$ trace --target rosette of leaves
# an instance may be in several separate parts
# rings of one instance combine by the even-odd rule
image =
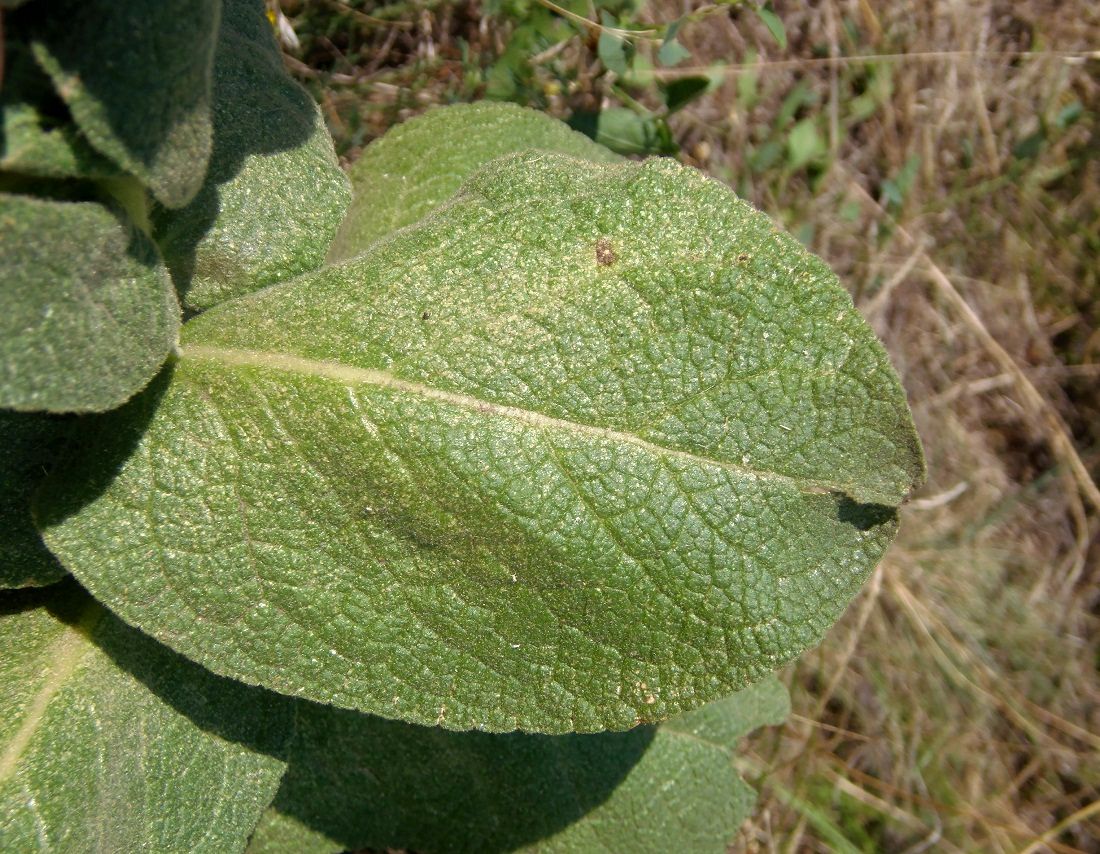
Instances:
[[[730,763],[738,737],[785,714],[785,693],[768,675],[822,637],[890,543],[900,502],[923,475],[923,460],[902,391],[883,350],[826,267],[722,186],[670,161],[627,162],[544,116],[502,104],[440,109],[391,131],[352,172],[356,204],[324,266],[349,193],[316,110],[284,76],[260,4],[73,4],[68,19],[103,61],[87,61],[54,22],[62,3],[33,0],[3,12],[26,81],[4,103],[4,125],[27,135],[3,165],[2,382],[4,414],[3,584],[0,608],[5,647],[0,783],[0,848],[130,850],[258,850],[331,851],[364,846],[451,850],[724,850],[752,800]],[[127,31],[147,51],[167,53],[139,79],[116,48]],[[144,125],[125,111],[170,110]],[[201,161],[202,181],[176,173]],[[176,334],[181,301],[194,316]],[[131,105],[114,87],[140,87]]]

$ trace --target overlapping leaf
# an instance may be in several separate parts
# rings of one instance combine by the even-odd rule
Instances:
[[[356,256],[377,240],[420,219],[451,197],[474,171],[498,157],[527,150],[545,150],[602,163],[618,162],[622,158],[543,113],[506,103],[484,102],[434,109],[393,129],[370,145],[349,172],[355,196],[329,252],[330,263]]]
[[[121,623],[71,583],[38,591],[0,591],[0,763],[0,849],[7,851],[153,852],[222,852],[240,850],[275,791],[286,764],[282,758],[293,722],[291,704],[282,698],[210,674]]]
[[[36,413],[19,413],[0,410],[0,496],[0,588],[44,585],[53,583],[64,577],[65,571],[45,546],[34,523],[31,512],[31,498],[61,449],[71,425],[68,420]]]
[[[120,405],[151,380],[175,342],[179,324],[179,309],[169,277],[151,240],[99,204],[91,202],[60,202],[0,193],[0,319],[0,407],[61,412],[101,411]]]
[[[80,177],[94,178],[115,177],[122,175],[121,167],[93,148],[72,122],[70,113],[53,89],[51,81],[33,60],[28,45],[9,40],[4,47],[3,85],[0,89],[0,170],[21,175],[55,178]]]
[[[172,207],[190,202],[203,182],[211,148],[210,82],[213,52],[221,6],[220,0],[51,0],[47,3],[32,3],[12,14],[5,24],[12,38],[27,40],[71,112],[82,134],[100,151],[144,183],[158,200]]]
[[[213,84],[213,153],[205,183],[195,200],[181,210],[160,209],[154,213],[157,237],[187,306],[201,310],[223,300],[315,268],[321,265],[350,199],[350,186],[338,163],[317,105],[287,74],[260,0],[233,0],[225,4],[214,63]]]
[[[281,789],[251,841],[250,854],[319,853],[361,849],[407,849],[430,854],[449,852],[602,852],[723,852],[751,807],[755,796],[734,771],[731,755],[739,738],[761,725],[783,722],[787,714],[787,691],[772,677],[735,695],[656,727],[642,727],[622,733],[554,736],[515,734],[456,733],[394,722],[312,704],[300,706],[298,735]]]
[[[38,508],[50,544],[69,569],[124,618],[220,673],[327,703],[444,727],[556,732],[622,729],[689,710],[759,679],[816,641],[846,605],[894,536],[897,504],[923,475],[923,460],[902,391],[883,351],[827,268],[723,187],[669,161],[604,166],[541,152],[499,160],[472,179],[451,204],[350,262],[238,300],[196,318],[184,329],[182,355],[150,391],[104,423],[95,448],[54,479]]]

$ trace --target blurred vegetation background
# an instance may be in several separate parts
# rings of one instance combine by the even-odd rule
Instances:
[[[795,710],[786,727],[758,734],[749,743],[743,771],[762,791],[756,815],[735,846],[745,851],[1100,851],[1100,539],[1100,4],[1087,0],[832,0],[759,4],[623,0],[283,0],[268,7],[283,39],[287,65],[320,101],[341,157],[348,163],[390,126],[433,105],[493,97],[543,109],[625,154],[675,156],[715,177],[779,221],[831,264],[889,349],[906,387],[929,459],[930,483],[905,506],[900,540],[822,646],[785,671]]]

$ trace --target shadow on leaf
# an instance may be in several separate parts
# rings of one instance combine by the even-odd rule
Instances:
[[[895,523],[897,519],[897,508],[875,503],[859,503],[847,496],[837,496],[837,517],[841,522],[851,525],[860,531],[864,532],[888,523]]]
[[[308,94],[285,73],[279,53],[259,3],[238,3],[225,6],[214,59],[213,102],[213,148],[205,182],[193,200],[181,209],[155,208],[153,216],[155,230],[182,302],[185,298],[197,273],[209,278],[232,281],[238,274],[239,261],[232,246],[211,245],[199,252],[199,244],[222,216],[221,187],[239,176],[249,158],[295,149],[307,143],[316,131],[316,107]],[[283,176],[275,169],[257,176],[257,193],[272,189],[265,184],[279,182]]]
[[[299,729],[289,768],[274,802],[276,812],[346,848],[400,848],[431,852],[444,851],[497,852],[515,850],[561,831],[604,802],[639,761],[655,736],[656,727],[639,727],[629,731],[555,736],[521,733],[497,734],[451,731],[399,722],[304,702],[299,709]],[[268,825],[272,850],[277,846],[277,818]],[[253,847],[266,851],[263,824]]]
[[[51,595],[43,602],[54,618],[83,632],[115,665],[138,681],[161,701],[167,704],[197,727],[222,739],[243,745],[253,751],[284,759],[293,730],[295,701],[270,691],[216,675],[121,621],[101,606],[71,577],[47,589]]]

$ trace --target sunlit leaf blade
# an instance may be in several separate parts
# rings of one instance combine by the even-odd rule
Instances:
[[[923,474],[923,459],[902,390],[885,353],[825,265],[716,182],[666,159],[606,166],[540,152],[499,160],[472,178],[453,203],[356,259],[208,311],[184,327],[181,356],[149,392],[105,423],[93,448],[40,492],[39,519],[62,562],[120,615],[218,672],[318,701],[449,728],[559,732],[626,728],[694,708],[753,683],[817,641],[845,607],[896,533],[896,506]]]
[[[525,734],[453,733],[310,704],[301,706],[299,737],[278,795],[262,820],[250,844],[249,854],[315,854],[365,848],[413,850],[426,854],[453,852],[639,852],[722,853],[748,814],[755,795],[739,778],[730,759],[739,738],[761,725],[781,723],[789,712],[786,690],[772,677],[735,695],[654,727],[641,727],[622,733],[552,736]]]
[[[93,148],[73,124],[68,109],[56,94],[48,77],[35,62],[26,45],[10,41],[4,44],[3,85],[0,89],[0,171],[47,178],[76,177],[96,178],[121,176],[121,167]]]
[[[356,256],[377,240],[415,222],[454,195],[464,180],[479,168],[499,157],[532,149],[550,151],[607,164],[622,160],[619,156],[543,113],[506,103],[484,102],[434,109],[391,130],[369,146],[349,171],[354,193],[352,204],[329,252],[330,263]]]
[[[65,412],[100,411],[120,405],[151,380],[175,342],[179,324],[179,309],[169,277],[151,241],[100,204],[89,202],[58,202],[0,193],[0,341],[0,408]]]
[[[328,132],[314,100],[287,75],[261,0],[233,0],[225,4],[214,67],[214,148],[205,184],[193,202],[181,210],[158,209],[154,215],[157,237],[186,305],[197,310],[320,266],[350,201],[349,180],[339,168]]]
[[[71,425],[69,420],[37,413],[19,413],[0,410],[0,546],[0,584],[2,588],[44,585],[54,583],[66,575],[65,571],[44,545],[31,515],[31,498],[61,450]]]
[[[213,675],[119,622],[73,583],[37,591],[0,591],[0,795],[0,849],[5,851],[154,852],[223,852],[239,850],[277,789],[285,764],[282,758],[293,725],[291,704],[273,695]]]
[[[94,146],[148,186],[155,197],[170,207],[188,203],[202,184],[211,150],[210,82],[213,51],[221,5],[220,0],[52,0],[48,3],[31,3],[4,23],[11,37],[28,40],[41,66],[46,70],[83,134]]]

